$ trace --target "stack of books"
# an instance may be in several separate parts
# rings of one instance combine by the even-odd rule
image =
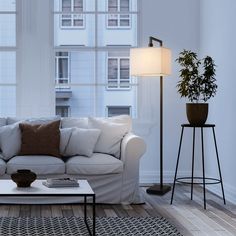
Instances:
[[[46,187],[52,188],[67,187],[79,187],[79,185],[78,180],[77,180],[73,178],[50,178],[43,182],[43,185],[47,186]]]

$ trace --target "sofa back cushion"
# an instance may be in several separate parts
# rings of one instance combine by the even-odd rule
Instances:
[[[25,118],[11,117],[7,117],[7,122],[6,120],[7,125],[9,125],[19,122],[24,123],[22,122],[27,123],[34,125],[45,124],[52,122],[53,121],[61,120],[59,116],[54,116],[52,117],[48,117],[32,118]]]
[[[7,119],[5,118],[0,118],[0,127],[7,125]]]
[[[19,123],[14,123],[16,124],[8,125],[7,125],[0,127],[0,144],[1,154],[1,158],[7,161],[8,160],[19,153],[21,146],[21,132],[19,128]]]
[[[91,128],[95,128],[101,130],[101,132],[100,137],[99,137],[95,147],[94,152],[103,153],[109,154],[115,156],[116,158],[120,158],[120,154],[121,142],[123,138],[130,130],[130,124],[126,122],[126,123],[117,122],[112,122],[112,119],[107,119],[95,118],[89,117],[89,127]]]
[[[80,128],[89,128],[89,118],[85,117],[80,117],[76,118],[71,117],[61,118],[61,128],[71,128],[75,127]],[[108,122],[117,123],[127,124],[128,126],[128,130],[131,131],[132,129],[132,120],[130,116],[126,115],[120,115],[118,116],[110,117],[106,118],[102,117],[97,117],[96,120],[103,120]]]
[[[19,156],[20,155],[49,155],[53,156],[60,157],[60,129],[59,131],[60,124],[60,120],[45,124],[37,125],[33,125],[25,123],[20,123],[19,125],[21,132],[21,148]]]

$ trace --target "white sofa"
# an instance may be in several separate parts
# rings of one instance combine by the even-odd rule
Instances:
[[[74,177],[78,179],[87,179],[92,187],[96,194],[96,203],[103,203],[113,204],[124,203],[141,203],[142,201],[139,192],[139,161],[141,157],[145,152],[146,146],[142,138],[135,135],[131,132],[132,126],[132,119],[128,116],[120,116],[112,118],[98,118],[96,119],[112,123],[127,124],[128,130],[120,143],[120,154],[118,158],[106,153],[93,153],[92,157],[79,156],[75,156],[64,159],[50,156],[32,156],[28,155],[22,156],[13,156],[10,160],[6,161],[0,158],[0,179],[9,179],[11,174],[19,169],[30,169],[36,173],[39,179],[43,179],[52,177],[67,176]],[[19,199],[11,197],[13,198],[0,198],[0,203],[41,203],[59,203],[68,201],[73,202],[79,200],[74,198],[66,199],[58,198],[50,199],[46,198],[34,199]],[[65,118],[61,120],[61,128],[79,127],[85,128],[89,126],[88,122],[88,118]],[[0,126],[9,125],[20,120],[21,119],[9,118],[5,119],[1,118],[0,122]],[[1,146],[1,139],[4,137],[0,137],[0,148]]]

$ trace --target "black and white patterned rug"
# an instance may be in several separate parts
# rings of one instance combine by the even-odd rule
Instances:
[[[22,236],[20,235],[29,236],[77,236],[81,235],[85,236],[88,235],[87,229],[83,221],[83,218],[71,217],[45,217],[41,218],[31,217],[0,217],[0,235],[3,236]],[[149,236],[157,235],[168,236],[173,236],[171,235],[179,236],[181,235],[174,226],[170,224],[167,220],[161,217],[145,217],[141,218],[129,217],[96,217],[96,235],[109,236],[121,236],[126,235],[133,236],[131,235],[140,236],[146,235]],[[88,219],[90,226],[92,222]]]

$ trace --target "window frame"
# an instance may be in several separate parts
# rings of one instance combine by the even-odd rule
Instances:
[[[129,110],[129,114],[119,114],[122,115],[128,115],[132,117],[132,106],[130,105],[107,105],[106,108],[106,115],[107,117],[111,117],[113,116],[109,116],[109,108],[128,108]]]
[[[70,73],[71,75],[70,70],[70,53],[68,52],[66,53],[69,55],[65,56],[59,56],[55,55],[55,87],[56,89],[61,88],[70,88],[69,83],[70,85]],[[68,73],[67,71],[68,78],[60,78],[59,75],[59,59],[67,59],[67,63]],[[63,80],[68,81],[65,83],[61,83],[58,81]],[[65,52],[64,50],[63,52]]]
[[[61,116],[60,114],[60,117],[70,117],[71,115],[71,107],[68,105],[57,105],[55,106],[56,110],[56,115],[59,115],[57,113],[57,109],[62,108],[64,109],[65,107],[67,110],[67,115],[69,116]]]
[[[121,8],[121,6],[120,1],[122,0],[117,0],[117,8],[119,13],[112,12],[112,14],[107,14],[106,18],[106,28],[109,29],[131,29],[132,25],[131,24],[131,14],[127,13],[122,14],[120,10]],[[117,20],[117,26],[110,26],[109,24],[109,20],[110,20],[113,19]],[[130,23],[126,26],[121,26],[121,20],[128,20],[129,22]],[[111,0],[107,0],[107,8],[106,6],[107,12],[109,12],[109,1]],[[131,0],[127,0],[129,1],[129,8],[128,12],[130,12],[131,6]],[[123,15],[128,15],[128,18],[126,18],[120,17]],[[110,16],[114,15],[114,17],[113,18]]]
[[[129,86],[127,88],[119,86],[121,85],[122,78],[121,80],[121,72],[120,74],[121,68],[121,60],[124,59],[128,59],[129,61],[129,69],[130,67],[130,57],[124,56],[107,56],[106,70],[107,72],[106,79],[107,83],[106,90],[111,91],[117,90],[118,91],[123,91],[121,90],[127,91],[131,90],[131,88],[130,81],[131,83],[130,68],[129,71],[129,77],[128,82]],[[118,63],[117,64],[117,86],[116,88],[112,87],[109,87],[109,59],[116,59]]]
[[[63,12],[62,5],[63,0],[60,0],[60,9],[62,13],[60,16],[60,21],[59,19],[60,24],[60,28],[63,29],[84,29],[85,27],[85,15],[83,13],[85,10],[85,0],[82,0],[82,12],[80,13],[71,14],[74,12],[74,1],[76,0],[70,0],[71,6],[71,10],[68,14],[64,14]],[[83,23],[82,26],[78,26],[74,25],[74,20],[78,20],[76,19],[81,19]],[[62,22],[64,21],[62,20],[70,20],[71,22],[72,23],[68,26],[63,26]],[[63,15],[69,15],[69,17],[63,18]],[[76,15],[81,15],[81,17],[80,18],[76,18]]]

